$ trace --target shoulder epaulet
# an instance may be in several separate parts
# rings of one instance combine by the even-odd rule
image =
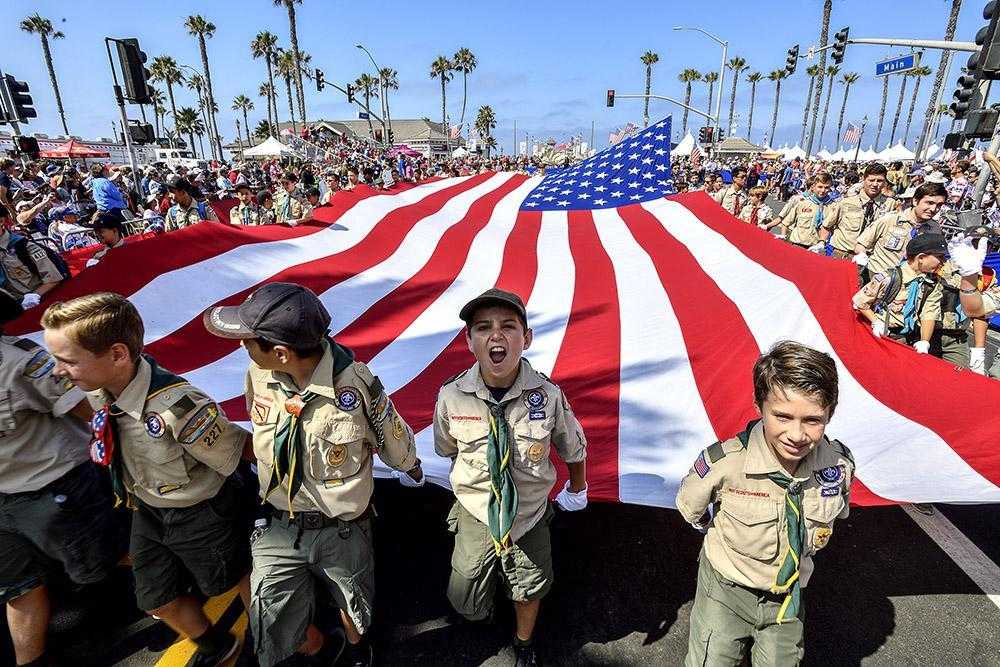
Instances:
[[[442,383],[442,386],[445,386],[455,381],[463,376],[468,373],[468,369],[465,370],[450,377]]]
[[[13,342],[13,346],[25,351],[29,352],[34,350],[40,347],[38,343],[30,339],[26,338],[20,338]]]
[[[726,456],[726,454],[721,441],[717,441],[717,442],[705,449],[711,464],[720,460]]]
[[[185,379],[170,372],[158,366],[154,359],[148,355],[144,355],[151,368],[151,374],[149,388],[147,394],[147,401],[165,392],[169,389],[188,384]]]
[[[838,440],[833,439],[829,441],[836,451],[846,458],[851,461],[852,465],[856,465],[854,458],[852,454],[848,448],[842,443]]]

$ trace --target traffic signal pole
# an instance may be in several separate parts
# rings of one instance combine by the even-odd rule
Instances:
[[[5,82],[0,84],[0,93],[5,111],[5,121],[11,125],[12,133],[15,138],[15,147],[18,147],[17,140],[21,135],[14,104]],[[22,163],[22,167],[26,166],[23,153],[18,148],[18,155]],[[0,81],[4,81],[4,73],[0,70]]]
[[[709,121],[713,123],[717,123],[717,115],[713,116],[710,112],[705,112],[685,104],[670,97],[652,94],[648,95],[642,94],[616,94],[616,98],[633,99],[646,99],[644,98],[663,100],[677,105],[689,111],[704,117]]]
[[[132,180],[135,185],[138,185],[138,171],[130,134],[127,130],[128,123],[122,90],[117,77],[110,49],[110,41],[118,42],[113,38],[105,37],[105,43],[113,80],[113,89],[120,114],[121,123],[130,165],[132,172]]]

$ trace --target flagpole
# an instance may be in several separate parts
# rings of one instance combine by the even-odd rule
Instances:
[[[859,133],[858,140],[856,147],[854,162],[857,163],[860,149],[860,145],[862,141],[864,132],[868,121],[867,114],[863,119],[861,129]]]
[[[516,118],[513,122],[513,136],[512,155],[517,155],[517,139]]]

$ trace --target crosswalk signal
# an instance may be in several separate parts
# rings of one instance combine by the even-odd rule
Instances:
[[[352,84],[347,84],[346,89],[348,103],[354,103],[354,94],[355,90]]]
[[[614,107],[615,97],[615,89],[608,89],[607,94],[606,107]]]
[[[950,109],[956,119],[964,119],[972,107],[974,102],[973,98],[978,94],[978,81],[975,76],[968,74],[963,74],[958,79],[956,90],[954,91],[952,104],[950,105]]]
[[[836,33],[834,39],[834,44],[832,48],[832,60],[835,65],[840,65],[843,61],[848,40],[849,32],[849,27],[845,27]]]
[[[797,44],[788,49],[787,53],[785,71],[788,76],[792,75],[796,69],[799,56],[799,45]]]
[[[150,74],[149,70],[145,68],[144,64],[147,60],[147,54],[140,49],[138,40],[134,38],[115,40],[121,64],[125,87],[125,98],[135,104],[149,104],[153,102],[150,96],[148,81]]]
[[[33,106],[33,100],[31,96],[28,83],[16,80],[12,75],[7,74],[3,76],[2,83],[6,92],[5,97],[10,101],[12,108],[7,110],[12,114],[8,121],[12,120],[21,123],[27,123],[29,118],[37,118],[37,112]]]
[[[325,85],[324,74],[322,70],[316,67],[315,72],[315,79],[317,91],[322,91]]]
[[[1000,78],[1000,31],[998,31],[998,22],[1000,22],[1000,11],[997,6],[997,2],[995,0],[988,3],[983,9],[983,17],[988,24],[980,28],[975,37],[975,43],[981,48],[971,55],[967,64],[967,70],[980,79],[996,80]]]

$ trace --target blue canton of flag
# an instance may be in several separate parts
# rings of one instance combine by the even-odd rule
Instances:
[[[541,182],[525,199],[520,210],[533,211],[587,210],[619,207],[654,200],[675,192],[672,175],[670,156],[671,117],[667,117],[632,137],[602,151],[570,168],[549,171]]]

